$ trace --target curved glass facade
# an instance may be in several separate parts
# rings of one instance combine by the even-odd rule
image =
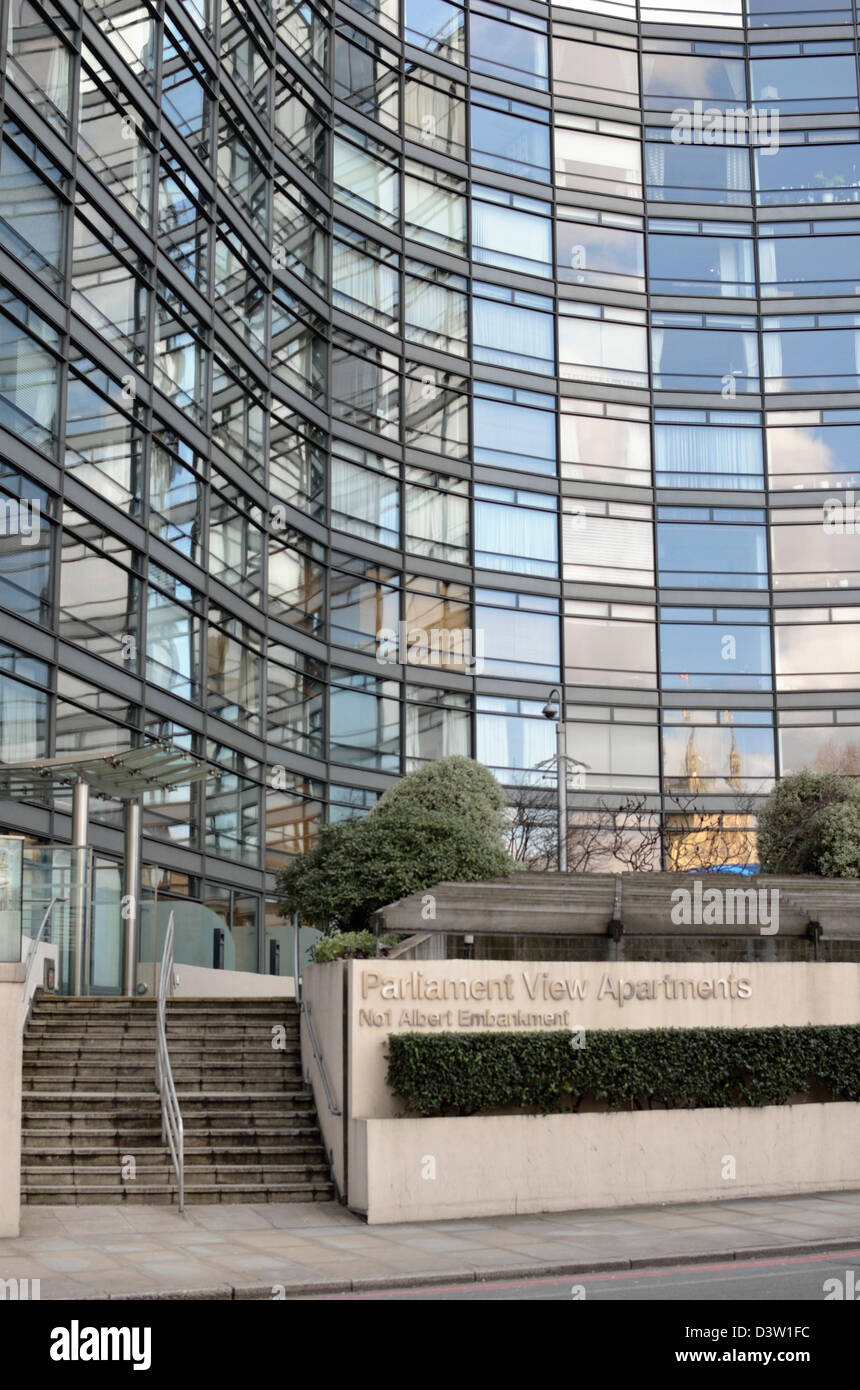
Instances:
[[[588,765],[573,813],[583,825],[599,803],[636,798],[643,818],[676,814],[679,797],[748,825],[749,800],[800,766],[860,771],[860,532],[852,508],[860,480],[860,141],[857,19],[850,4],[815,9],[795,0],[718,0],[707,9],[606,0],[558,5],[423,0],[285,1],[274,10],[254,1],[5,0],[6,77],[0,149],[0,707],[3,762],[168,739],[210,762],[208,782],[146,800],[143,860],[169,869],[167,889],[209,902],[242,941],[241,964],[260,965],[273,871],[310,843],[320,819],[364,812],[395,777],[444,753],[472,753],[512,787],[539,783],[556,738],[541,710],[550,688],[564,687],[569,752]],[[44,838],[67,838],[64,801],[9,811],[6,824]],[[103,855],[121,854],[117,806],[95,802]]]

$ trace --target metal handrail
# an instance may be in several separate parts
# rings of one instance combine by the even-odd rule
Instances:
[[[405,939],[389,950],[387,959],[391,960],[401,958],[403,952],[416,949],[424,943],[433,939],[433,934],[427,931],[419,933],[415,933],[408,936]]]
[[[295,1000],[299,1007],[306,1024],[314,1058],[321,1078],[329,1111],[336,1117],[342,1116],[342,1110],[337,1108],[333,1100],[327,1077],[323,1060],[317,1044],[312,1024],[309,1005],[303,996],[300,969],[299,933],[300,929],[299,919],[295,914],[292,919],[293,931],[293,960]]]
[[[184,1128],[169,1057],[166,1030],[166,1005],[168,994],[172,991],[174,960],[174,912],[171,910],[168,920],[161,963],[157,997],[157,1024],[156,1085],[161,1099],[162,1142],[168,1144],[178,1185],[179,1213],[184,1214]]]
[[[50,922],[54,907],[57,902],[66,902],[67,898],[56,895],[47,900],[26,900],[34,903],[47,901],[47,906],[35,938],[32,941],[28,955],[23,994],[24,1004],[22,1031],[26,1029],[32,1009],[32,1001],[29,996],[30,980],[40,944],[46,928]]]
[[[322,1082],[329,1110],[331,1114],[337,1117],[342,1116],[342,1110],[336,1106],[332,1098],[323,1060],[317,1045],[312,1025],[309,1006],[305,999],[300,999],[300,1007],[307,1027],[313,1053]]]

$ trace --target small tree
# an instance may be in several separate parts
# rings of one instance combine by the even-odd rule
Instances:
[[[834,869],[823,869],[822,864],[835,865],[828,840],[835,835],[840,847],[837,852],[839,862],[848,862],[852,819],[847,813],[837,816],[836,811],[846,803],[855,803],[858,795],[851,780],[838,774],[802,771],[785,778],[778,783],[759,812],[759,848],[762,867],[766,872],[785,874],[832,874]],[[833,815],[825,814],[832,807]]]
[[[277,879],[281,915],[297,913],[304,922],[326,933],[365,930],[373,911],[442,881],[469,882],[504,876],[514,867],[502,844],[501,829],[504,794],[489,770],[466,758],[452,756],[418,770],[389,790],[366,817],[323,826],[313,849],[279,872]]]
[[[469,823],[495,843],[501,843],[502,819],[506,803],[504,791],[490,771],[484,765],[464,756],[454,755],[438,759],[414,771],[387,790],[371,812],[369,816],[385,819],[406,807],[412,807],[449,814]]]
[[[860,878],[860,789],[854,789],[846,801],[826,807],[819,815],[817,824],[821,842],[821,851],[818,870],[824,877],[845,877]]]

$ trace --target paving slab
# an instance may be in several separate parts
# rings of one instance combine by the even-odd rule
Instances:
[[[524,1274],[584,1273],[590,1270],[640,1268],[821,1250],[860,1251],[860,1190],[853,1192],[802,1194],[795,1198],[743,1199],[634,1208],[374,1226],[335,1203],[218,1205],[189,1208],[184,1216],[164,1208],[129,1207],[122,1211],[97,1207],[23,1208],[21,1236],[0,1241],[0,1278],[40,1278],[42,1299],[171,1298],[236,1299],[311,1296],[430,1282],[482,1282]]]

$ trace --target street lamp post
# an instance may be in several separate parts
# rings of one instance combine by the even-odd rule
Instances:
[[[557,768],[558,810],[558,856],[559,872],[567,874],[567,835],[568,831],[567,818],[567,763],[566,734],[561,697],[559,689],[552,689],[542,712],[547,719],[554,720],[558,715],[556,727],[557,749],[556,760]]]

